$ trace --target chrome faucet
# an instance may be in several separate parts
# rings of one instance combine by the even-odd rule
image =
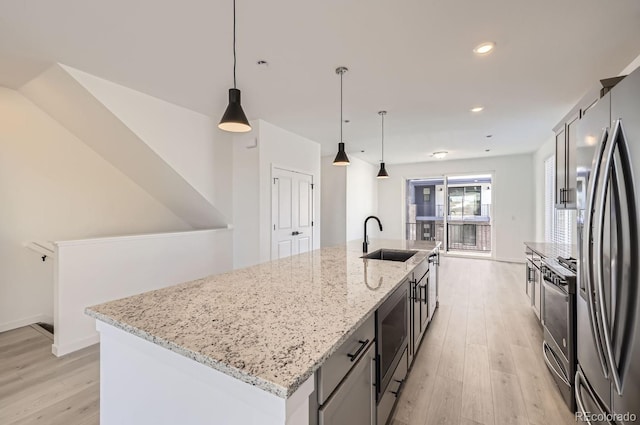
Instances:
[[[369,242],[367,232],[367,223],[369,219],[375,219],[378,223],[380,231],[384,230],[383,229],[382,225],[378,217],[374,216],[369,216],[365,219],[364,224],[364,237],[363,248],[363,252],[366,253],[368,252],[368,248]]]

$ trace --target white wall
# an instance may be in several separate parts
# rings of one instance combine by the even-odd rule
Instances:
[[[259,138],[260,147],[259,151],[260,159],[259,167],[260,175],[260,211],[265,212],[260,214],[260,262],[269,261],[271,257],[271,238],[272,228],[271,209],[272,165],[281,168],[305,173],[314,176],[314,214],[313,249],[318,249],[320,245],[321,225],[320,221],[321,203],[321,191],[319,186],[321,182],[320,144],[261,120]]]
[[[346,205],[346,241],[363,239],[363,224],[366,217],[372,215],[377,215],[378,209],[378,190],[377,167],[352,156],[350,159],[350,164],[347,168],[346,183],[347,190]],[[380,231],[375,221],[368,224],[368,233],[371,239],[379,236]]]
[[[325,156],[321,158],[321,191],[322,203],[321,218],[322,224],[321,243],[322,247],[326,247],[335,245],[342,244],[346,241],[346,217],[345,213],[347,208],[347,171],[348,167],[336,166],[333,165],[334,156]]]
[[[247,134],[234,135],[233,140],[232,184],[233,190],[233,213],[234,235],[233,252],[234,268],[240,268],[249,266],[259,262],[260,254],[259,238],[260,230],[259,210],[260,206],[260,180],[258,140],[260,121],[251,121],[252,131]]]
[[[205,195],[203,190],[213,197],[215,181],[211,159],[214,150],[207,146],[218,142],[213,136],[214,121],[210,120],[211,129],[207,130],[206,117],[134,91],[82,73],[82,83],[63,65],[56,64],[23,86],[20,91],[38,106],[169,209],[194,228],[205,229],[228,226],[229,221]],[[160,130],[166,130],[169,136],[163,137],[151,129],[155,121]],[[187,172],[190,161],[194,162],[194,171]],[[199,154],[206,160],[194,160]],[[151,141],[148,137],[161,137]],[[175,167],[180,168],[185,175],[181,174]],[[220,138],[230,139],[220,133]]]
[[[212,173],[220,164],[229,163],[227,158],[217,156],[216,145],[231,145],[231,135],[218,129],[214,120],[210,117],[100,78],[65,65],[60,65],[89,91],[164,160],[207,199],[211,203],[217,206],[221,202],[217,202],[216,181]]]
[[[50,320],[53,315],[53,267],[51,261],[42,262],[39,255],[23,247],[23,243],[28,241],[74,239],[118,234],[159,232],[189,230],[189,226],[36,106],[17,91],[0,87],[0,331],[43,320]]]
[[[60,242],[56,242],[55,277],[55,328],[53,353],[60,356],[98,342],[99,336],[95,328],[95,320],[83,314],[86,307],[148,291],[232,270],[232,252],[229,248],[232,242],[232,231],[228,229],[217,229],[175,233],[116,237]]]
[[[320,217],[321,210],[320,181],[321,170],[320,161],[320,144],[280,128],[263,120],[252,122],[253,131],[247,134],[235,136],[233,143],[233,176],[234,210],[233,221],[236,232],[234,236],[234,267],[239,268],[271,260],[271,200],[272,166],[305,173],[314,176],[314,208],[315,212],[313,240],[313,249],[319,248],[321,232]]]
[[[492,188],[493,217],[492,221],[495,228],[494,253],[497,260],[522,262],[524,258],[522,254],[524,249],[522,243],[534,238],[534,203],[533,154],[504,156],[453,161],[436,161],[421,163],[398,165],[386,165],[391,178],[378,181],[378,212],[384,226],[384,238],[401,239],[405,237],[403,233],[403,223],[405,219],[405,201],[404,196],[406,179],[426,177],[435,177],[447,174],[481,173],[492,172],[494,177]]]
[[[350,157],[350,166],[333,166],[334,156],[324,156],[322,160],[322,199],[323,205],[322,224],[322,247],[344,244],[346,241],[363,239],[363,223],[367,216],[378,214],[378,190],[377,167],[355,157]],[[381,236],[377,223],[369,223],[368,233],[372,239]]]

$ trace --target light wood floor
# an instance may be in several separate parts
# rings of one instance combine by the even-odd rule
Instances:
[[[55,425],[91,425],[99,423],[99,349],[97,345],[57,359],[51,352],[52,341],[45,335],[30,327],[0,333],[0,425],[34,425],[38,424]]]
[[[440,306],[423,342],[394,414],[393,425],[451,424],[456,425],[502,425],[521,424],[552,425],[575,424],[573,416],[565,406],[541,357],[542,333],[524,293],[524,265],[501,263],[491,261],[443,257],[441,263]],[[32,328],[28,327],[0,334],[0,424],[90,425],[99,423],[99,352],[98,345],[58,359],[51,354],[51,340]]]
[[[565,405],[544,363],[541,352],[543,334],[524,292],[524,265],[462,258],[441,257],[439,308],[428,330],[395,411],[393,425],[429,425],[433,424],[486,425],[552,425],[575,424],[574,416]]]

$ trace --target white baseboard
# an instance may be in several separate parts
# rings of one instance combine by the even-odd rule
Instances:
[[[0,332],[3,332],[15,329],[33,324],[38,322],[53,323],[53,319],[51,316],[43,315],[37,315],[29,317],[4,323],[0,323]]]
[[[89,337],[78,340],[68,344],[60,345],[54,343],[52,346],[52,352],[55,356],[60,357],[73,352],[77,351],[95,344],[100,342],[100,337],[98,333]]]

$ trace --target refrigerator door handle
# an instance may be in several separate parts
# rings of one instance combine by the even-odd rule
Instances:
[[[594,414],[586,410],[584,401],[582,398],[581,387],[586,389],[590,397],[600,410],[600,413],[606,413],[600,404],[596,396],[591,388],[587,382],[581,370],[577,370],[575,377],[575,389],[574,389],[577,407],[577,413],[581,413],[583,418],[586,418],[588,413]],[[607,419],[608,415],[603,415],[603,417],[609,425],[616,425]],[[585,419],[588,425],[592,425],[588,419]]]
[[[592,177],[589,182],[588,188],[585,221],[586,236],[583,241],[583,251],[586,256],[586,261],[583,261],[585,272],[583,278],[586,284],[586,294],[587,308],[589,315],[592,335],[604,377],[608,379],[608,373],[607,364],[604,351],[602,344],[602,335],[600,330],[601,326],[596,311],[596,307],[593,299],[595,290],[592,280],[593,272],[593,253],[592,249],[593,229],[593,219],[595,204],[595,199],[600,173],[600,166],[607,142],[608,138],[608,128],[604,128],[592,166]]]
[[[614,353],[620,348],[620,355],[615,363],[616,369],[620,375],[621,388],[615,388],[621,396],[630,362],[632,362],[633,336],[628,325],[634,322],[638,314],[637,294],[638,258],[638,224],[636,206],[636,194],[634,188],[634,181],[626,134],[621,121],[619,138],[617,145],[617,153],[614,157],[612,183],[612,201],[617,234],[615,258],[612,262],[612,268],[616,272],[612,274],[612,335],[617,335],[612,342],[620,346],[614,346]]]
[[[615,152],[615,148],[622,133],[622,127],[621,120],[616,120],[612,133],[611,139],[606,149],[602,183],[599,190],[597,202],[600,206],[597,212],[598,233],[596,236],[595,253],[596,263],[596,277],[597,287],[596,298],[599,305],[599,310],[605,345],[605,351],[610,373],[613,379],[618,394],[622,396],[622,385],[620,375],[616,363],[612,340],[611,329],[611,325],[605,299],[604,276],[603,241],[604,234],[603,229],[605,218],[605,211],[607,192],[607,188],[611,180],[611,172],[613,165],[613,157]]]

